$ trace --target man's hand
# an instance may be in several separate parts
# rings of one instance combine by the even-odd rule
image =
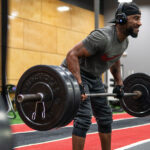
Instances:
[[[117,94],[116,98],[120,99],[123,98],[124,94],[123,85],[116,85],[113,90],[114,91],[112,92]]]
[[[81,84],[79,84],[81,95],[81,100],[85,101],[83,100],[87,99],[87,96],[85,94],[85,88],[82,82]]]

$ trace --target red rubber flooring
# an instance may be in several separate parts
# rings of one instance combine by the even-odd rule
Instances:
[[[147,125],[143,126],[131,128],[126,129],[118,130],[112,132],[112,150],[113,150],[120,147],[140,141],[144,140],[150,137],[149,134],[145,134],[150,129],[150,125]],[[51,142],[39,144],[28,146],[24,147],[16,148],[16,150],[71,150],[71,138],[67,139],[66,139],[58,141]],[[97,133],[93,133],[95,134],[89,134],[87,137],[85,145],[85,150],[100,150],[100,145],[99,138]]]
[[[146,140],[150,138],[150,117],[148,118],[147,116],[146,121],[146,122],[140,118],[141,119],[135,118],[125,113],[123,114],[115,114],[113,117],[116,122],[115,124],[120,124],[120,122],[125,120],[126,125],[122,129],[120,126],[117,128],[113,129],[112,136],[112,150],[122,147],[141,141]],[[15,147],[15,150],[71,150],[72,148],[71,140],[71,136],[67,137],[66,137],[38,143],[38,140],[36,144],[29,143],[31,144],[22,145]],[[88,133],[85,144],[85,149],[83,150],[101,150],[100,145],[99,137],[97,133],[98,132],[90,132],[92,133]],[[28,134],[28,132],[33,131],[24,124],[20,124],[22,125],[12,125],[12,131],[16,136],[22,134],[21,132]],[[135,121],[134,125],[130,126],[129,127],[130,122],[133,122],[134,118],[137,123]],[[92,118],[92,122],[95,123],[95,120],[93,119]],[[148,150],[146,149],[136,149],[139,150]],[[138,122],[138,120],[142,120],[140,125],[140,122]],[[72,126],[72,123],[71,123],[67,126]],[[38,132],[38,136],[40,133],[41,132]],[[18,140],[22,140],[24,139],[20,139]],[[47,133],[49,132],[48,130]]]

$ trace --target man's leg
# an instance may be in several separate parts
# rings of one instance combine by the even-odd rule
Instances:
[[[111,150],[111,133],[99,133],[101,144],[102,150]],[[84,137],[76,136],[77,135],[72,135],[72,149],[75,150],[83,150],[84,149],[85,139]]]
[[[99,138],[100,136],[102,150],[111,150],[111,133],[99,133]]]
[[[111,132],[112,116],[112,112],[107,100],[105,97],[91,97],[91,102],[93,111],[93,115],[95,116],[98,126],[99,136],[100,137],[102,150],[111,150]],[[96,81],[91,92],[94,93],[104,93],[105,91],[102,83],[101,80]]]
[[[84,149],[85,139],[84,137],[76,136],[77,135],[72,135],[72,149],[75,150],[83,150]]]
[[[91,118],[92,114],[90,98],[88,97],[86,100],[82,101],[81,100],[80,106],[76,115],[74,119],[74,125],[72,135],[72,149],[75,150],[83,150],[84,148],[85,141],[86,135],[87,132],[91,124]],[[85,90],[88,94],[89,93],[89,89],[87,84],[85,83],[84,82]],[[81,80],[84,81],[84,79]]]
[[[84,148],[85,141],[86,135],[87,132],[91,124],[91,118],[92,112],[91,114],[91,109],[88,109],[88,107],[90,107],[90,103],[87,101],[89,100],[85,100],[80,106],[79,111],[78,111],[76,116],[74,120],[74,125],[72,135],[72,149],[75,150],[83,150]],[[82,104],[84,103],[89,103],[89,104]],[[85,109],[82,108],[85,107]]]

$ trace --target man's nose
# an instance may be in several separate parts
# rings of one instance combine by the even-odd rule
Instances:
[[[142,25],[141,20],[138,21],[138,22],[139,27],[140,26]]]

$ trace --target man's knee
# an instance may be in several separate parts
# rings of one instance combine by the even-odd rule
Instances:
[[[86,132],[87,134],[88,129],[83,129],[74,127],[72,133],[72,135],[74,135],[85,138],[86,136]]]
[[[112,125],[110,124],[105,124],[101,125],[98,125],[98,131],[101,133],[111,133],[112,131]]]

